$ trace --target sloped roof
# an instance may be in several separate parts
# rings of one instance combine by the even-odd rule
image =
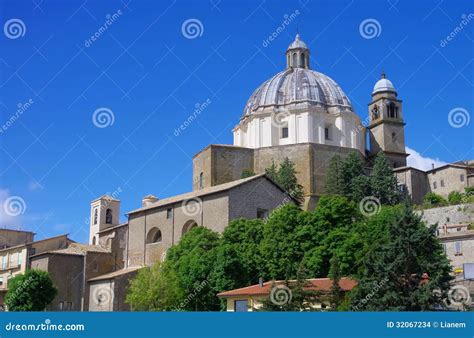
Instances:
[[[92,278],[88,280],[90,282],[104,280],[113,279],[113,278],[128,274],[137,271],[142,268],[144,268],[141,266],[133,266],[135,267],[130,267],[122,269],[109,273],[99,276]]]
[[[278,280],[280,281],[270,281],[263,283],[263,287],[258,284],[242,288],[232,290],[220,293],[216,296],[223,298],[237,296],[265,296],[270,294],[273,285],[285,285],[285,281]],[[307,290],[320,291],[327,292],[331,290],[332,284],[332,280],[328,278],[319,278],[315,279],[310,279],[306,281],[311,285],[309,285],[303,289]],[[357,284],[355,280],[348,278],[344,277],[340,279],[339,285],[343,291],[349,291],[353,289]],[[289,284],[296,283],[296,280],[289,280]]]
[[[258,179],[263,178],[267,179],[280,189],[282,192],[286,193],[286,191],[273,181],[264,174],[259,174],[247,178],[241,179],[218,185],[194,191],[179,195],[159,200],[158,201],[147,206],[136,209],[129,212],[126,214],[131,214],[175,203],[185,200],[200,197],[207,195],[213,194],[231,189]]]
[[[92,245],[76,243],[71,243],[67,248],[49,251],[44,252],[36,254],[31,257],[36,257],[41,255],[50,254],[58,254],[73,255],[77,255],[84,256],[87,252],[102,253],[110,253],[110,250],[97,245]]]

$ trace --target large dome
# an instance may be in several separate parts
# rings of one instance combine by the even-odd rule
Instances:
[[[329,107],[338,107],[342,110],[353,110],[349,99],[336,82],[324,74],[305,68],[289,67],[265,82],[253,92],[244,109],[244,116],[250,115],[254,112],[261,108],[273,106],[278,107],[296,103],[304,103]]]

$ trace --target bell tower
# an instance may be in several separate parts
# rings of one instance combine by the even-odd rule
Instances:
[[[99,237],[98,233],[102,230],[119,224],[120,212],[120,200],[114,198],[108,195],[104,195],[96,199],[91,202],[90,227],[89,244],[94,245],[99,245]]]
[[[367,128],[370,136],[370,149],[369,151],[370,157],[374,157],[380,152],[384,152],[388,160],[390,161],[394,168],[398,167],[407,166],[406,158],[408,155],[405,150],[404,122],[402,108],[402,101],[397,98],[397,93],[391,81],[386,78],[385,73],[382,73],[381,78],[375,85],[372,94],[372,102],[368,105],[369,113],[369,124]]]

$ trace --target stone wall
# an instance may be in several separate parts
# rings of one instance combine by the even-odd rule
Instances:
[[[99,245],[106,248],[110,250],[114,258],[115,262],[115,268],[116,270],[124,268],[126,264],[127,259],[126,255],[127,255],[128,229],[128,225],[124,225],[119,227],[104,231],[99,234]]]
[[[42,270],[48,272],[54,284],[58,288],[58,293],[50,305],[46,306],[48,311],[81,311],[83,287],[84,283],[83,264],[83,255],[66,255],[53,253],[32,258],[31,263],[31,268]],[[62,310],[60,306],[62,301]]]
[[[437,208],[428,209],[421,211],[416,212],[422,215],[424,221],[429,225],[433,224],[438,223],[438,228],[441,228],[445,225],[453,224],[474,223],[474,204],[465,204],[459,205],[449,206]]]
[[[239,218],[252,219],[257,218],[257,209],[266,210],[268,214],[273,210],[278,208],[283,205],[289,203],[293,203],[293,200],[267,179],[262,177],[252,182],[254,184],[247,184],[239,186],[229,192],[229,221]],[[225,229],[221,229],[220,233]]]

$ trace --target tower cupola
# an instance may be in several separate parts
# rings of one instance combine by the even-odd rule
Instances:
[[[287,49],[286,53],[287,63],[287,68],[300,68],[309,69],[309,63],[310,52],[306,44],[300,39],[299,33],[295,36],[295,40],[291,43]]]

